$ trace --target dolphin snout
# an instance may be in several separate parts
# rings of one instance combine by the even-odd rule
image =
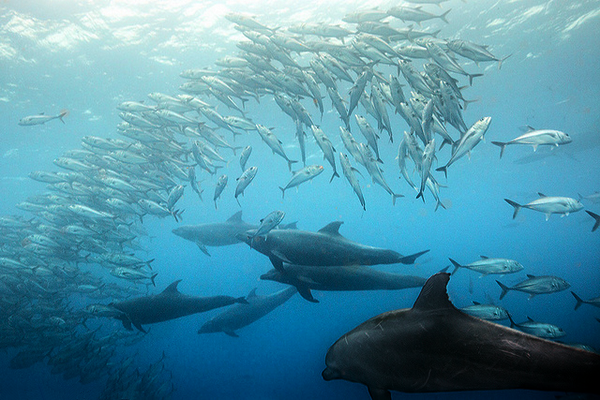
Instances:
[[[326,381],[328,381],[341,378],[340,377],[340,374],[336,371],[329,367],[327,367],[323,370],[322,375],[323,379]]]

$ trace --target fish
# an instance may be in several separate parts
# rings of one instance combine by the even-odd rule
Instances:
[[[171,230],[173,234],[196,244],[204,254],[210,256],[206,247],[208,246],[213,247],[233,245],[241,242],[237,237],[238,234],[258,228],[258,226],[249,224],[242,220],[242,211],[238,211],[230,217],[225,222],[209,223],[194,225],[181,226]]]
[[[287,161],[289,170],[291,171],[291,168],[294,163],[297,163],[297,161],[289,159],[286,154],[282,146],[282,142],[272,133],[270,129],[262,125],[258,124],[256,126],[258,132],[262,139],[271,149],[273,153],[279,155]]]
[[[286,264],[283,271],[273,269],[262,275],[259,279],[274,281],[294,286],[303,298],[314,303],[318,302],[312,295],[311,290],[326,291],[357,291],[380,290],[397,290],[420,287],[424,285],[426,278],[379,271],[365,266],[306,266]]]
[[[215,316],[203,324],[197,334],[222,332],[231,337],[239,337],[236,331],[255,322],[286,302],[297,292],[293,286],[268,295],[256,295],[256,288],[251,291],[246,298],[247,304],[235,304],[222,313]]]
[[[492,144],[500,147],[500,158],[502,158],[506,146],[514,144],[532,145],[535,152],[538,146],[545,145],[558,147],[560,145],[568,144],[572,142],[572,138],[566,133],[556,130],[535,130],[534,128],[528,127],[529,129],[527,133],[507,142],[492,141]]]
[[[245,171],[246,164],[252,152],[252,147],[249,145],[244,148],[240,154],[240,164],[242,171]]]
[[[285,217],[285,212],[277,210],[270,213],[264,218],[260,220],[260,225],[253,234],[255,236],[263,236],[269,233],[272,229],[276,228]]]
[[[521,323],[515,323],[510,314],[508,316],[511,324],[511,328],[515,327],[522,331],[535,336],[546,339],[557,339],[566,336],[566,334],[563,329],[555,325],[550,324],[546,323],[537,322],[527,316],[528,320]]]
[[[574,310],[576,310],[583,304],[589,304],[596,307],[600,308],[600,296],[596,297],[589,300],[584,300],[578,296],[575,292],[571,291],[571,293],[577,301],[574,307]]]
[[[322,173],[324,170],[323,166],[319,165],[310,165],[292,173],[292,177],[288,183],[285,187],[278,187],[282,192],[282,198],[284,198],[285,192],[288,188],[296,187],[305,182],[311,180]]]
[[[498,281],[496,281],[503,291],[500,295],[501,300],[510,291],[515,290],[530,294],[529,299],[531,299],[535,296],[541,294],[549,294],[565,290],[569,288],[570,284],[562,278],[550,275],[540,276],[536,276],[531,274],[527,274],[528,279],[521,282],[512,287],[507,286]]]
[[[332,167],[334,171],[332,177],[330,178],[330,182],[336,177],[340,177],[337,172],[334,154],[336,150],[330,140],[320,128],[314,125],[311,125],[311,129],[315,140],[323,153],[324,159],[326,159]]]
[[[345,176],[359,200],[364,211],[366,209],[366,205],[364,197],[357,178],[354,172],[356,170],[351,165],[348,156],[344,153],[340,152],[339,154],[340,162],[344,176]],[[342,127],[339,128],[343,129]]]
[[[539,198],[523,205],[520,204],[508,199],[503,199],[509,204],[514,207],[513,220],[517,217],[519,211],[523,208],[527,208],[536,211],[544,213],[546,217],[546,222],[552,214],[561,214],[561,217],[567,216],[571,213],[582,210],[584,206],[581,202],[575,199],[567,197],[559,197],[547,196],[542,193],[538,192]]]
[[[460,309],[463,313],[482,319],[489,321],[499,321],[504,320],[509,318],[509,314],[507,310],[502,307],[494,305],[483,304],[473,301],[473,305],[461,308]]]
[[[431,13],[425,11],[421,9],[421,6],[414,7],[402,6],[395,6],[387,10],[387,14],[403,21],[403,22],[410,21],[417,22],[420,26],[422,21],[439,18],[446,23],[448,23],[446,17],[451,10],[451,8],[440,15],[435,15]]]
[[[336,221],[328,224],[316,232],[312,232],[297,230],[273,230],[263,237],[259,236],[253,237],[251,232],[238,235],[238,238],[269,258],[275,268],[281,271],[284,270],[283,263],[313,266],[375,265],[380,264],[413,264],[417,258],[429,251],[429,250],[406,256],[402,255],[396,251],[364,245],[345,238],[338,231],[343,221]]]
[[[452,156],[446,165],[435,169],[438,171],[443,171],[447,178],[447,168],[467,153],[470,155],[470,152],[483,138],[488,129],[491,122],[491,117],[484,117],[473,124],[462,136],[459,142],[453,149]]]
[[[247,303],[244,297],[236,298],[229,296],[221,296],[199,297],[181,294],[177,287],[181,280],[176,280],[168,286],[159,294],[140,297],[110,303],[108,305],[124,313],[114,317],[122,321],[124,327],[128,330],[132,330],[132,325],[142,332],[146,333],[142,325],[150,324],[167,321],[187,316],[238,303]]]
[[[236,201],[239,203],[238,196],[244,193],[244,191],[250,184],[256,175],[258,169],[255,165],[245,170],[239,178],[235,178],[238,183],[236,187],[235,194]]]
[[[55,116],[45,115],[42,113],[38,115],[27,116],[20,119],[18,125],[23,126],[29,126],[45,124],[47,122],[55,119],[59,119],[63,124],[65,123],[63,119],[65,117],[70,113],[66,110],[62,110],[59,114]]]
[[[383,400],[391,398],[390,390],[412,393],[484,390],[525,389],[599,394],[597,379],[600,373],[600,355],[543,339],[509,328],[473,317],[459,311],[449,300],[446,287],[451,275],[447,273],[438,273],[428,279],[411,309],[389,311],[370,319],[344,335],[328,349],[325,359],[326,367],[322,373],[324,380],[342,379],[366,385],[372,400]]]
[[[462,265],[450,258],[449,259],[455,268],[451,275],[453,275],[461,268],[466,268],[481,273],[481,276],[485,276],[489,274],[502,274],[515,273],[521,271],[524,267],[518,262],[514,260],[502,258],[491,258],[484,256],[480,256],[481,259],[466,265]]]
[[[218,209],[217,205],[217,201],[224,190],[228,182],[228,176],[224,174],[219,177],[216,184],[213,198],[215,205],[215,209]]]

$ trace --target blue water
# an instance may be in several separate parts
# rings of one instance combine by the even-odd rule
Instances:
[[[584,299],[600,296],[600,231],[592,233],[593,220],[583,210],[564,218],[523,210],[514,221],[505,197],[526,204],[540,193],[577,198],[600,190],[600,76],[597,69],[600,58],[600,5],[596,0],[567,3],[552,1],[470,1],[466,3],[452,0],[443,4],[443,9],[452,8],[447,25],[440,21],[424,22],[422,27],[441,28],[441,38],[459,38],[489,45],[495,55],[512,55],[498,71],[496,63],[464,63],[469,72],[485,73],[463,92],[466,99],[479,99],[463,113],[467,126],[486,115],[493,118],[484,143],[449,168],[447,181],[439,174],[442,202],[448,207],[434,212],[435,202],[428,193],[424,204],[399,177],[396,155],[401,132],[409,128],[399,115],[390,115],[396,140],[390,145],[384,132],[379,143],[385,177],[393,189],[405,195],[394,207],[384,189],[359,176],[368,208],[364,212],[344,177],[328,183],[332,170],[311,138],[308,142],[308,164],[323,163],[326,172],[282,197],[278,186],[286,185],[290,176],[285,161],[273,154],[254,132],[236,138],[235,146],[251,144],[254,149],[248,165],[258,165],[258,174],[237,205],[234,196],[235,180],[241,173],[237,157],[225,149],[220,152],[231,160],[224,170],[230,181],[215,211],[212,196],[217,178],[196,170],[204,192],[204,203],[188,187],[179,205],[184,210],[183,225],[222,221],[241,209],[245,222],[254,223],[275,209],[287,212],[284,222],[298,221],[299,229],[314,231],[334,220],[345,221],[339,232],[351,240],[408,254],[431,248],[414,266],[382,266],[378,269],[427,277],[447,266],[449,257],[466,264],[484,256],[516,259],[526,268],[522,272],[497,279],[510,286],[530,275],[559,275]],[[59,170],[51,161],[67,150],[81,147],[82,136],[118,137],[115,126],[121,122],[116,105],[125,100],[143,101],[150,92],[178,95],[182,69],[211,67],[217,58],[238,53],[235,44],[242,37],[223,16],[230,11],[250,13],[269,26],[287,26],[303,22],[338,23],[347,12],[375,7],[389,9],[393,2],[306,2],[292,7],[284,1],[245,2],[72,1],[40,2],[32,1],[2,1],[0,14],[0,214],[31,216],[14,205],[45,190],[45,185],[26,177],[33,170]],[[368,399],[364,386],[343,381],[324,382],[321,376],[328,347],[343,334],[374,315],[393,309],[411,307],[419,291],[413,289],[387,292],[313,292],[320,304],[312,304],[297,296],[257,322],[240,330],[238,340],[222,334],[197,335],[198,328],[221,309],[155,325],[139,343],[117,350],[124,355],[133,355],[142,370],[165,354],[164,367],[172,373],[173,399]],[[256,287],[261,295],[283,289],[281,284],[257,280],[272,266],[267,258],[245,245],[211,248],[209,259],[195,245],[170,233],[178,224],[173,218],[143,220],[150,236],[142,241],[150,251],[137,253],[144,259],[155,258],[156,293],[178,278],[180,292],[200,296],[223,294],[240,297]],[[512,291],[501,302],[494,276],[483,277],[463,269],[451,278],[448,291],[455,306],[492,301],[508,309],[518,322],[530,318],[560,326],[568,333],[564,341],[600,348],[600,311],[586,304],[574,312],[575,301],[568,290],[527,300],[527,295]],[[52,374],[43,362],[19,371],[8,368],[14,347],[0,350],[0,399],[97,399],[103,389],[104,379],[85,386]],[[292,160],[300,157],[292,121],[265,95],[259,104],[252,100],[247,103],[247,114],[255,122],[274,129]],[[509,146],[502,159],[490,140],[507,141],[521,134],[522,125],[566,131],[574,142],[556,149]],[[512,391],[508,392],[412,395],[430,398],[554,398],[554,393]],[[320,124],[338,150],[344,149],[337,132],[340,122],[327,97],[323,99],[327,110]],[[70,110],[63,126],[58,120],[30,128],[16,125],[22,117],[40,113],[57,114],[62,109]],[[118,321],[101,319],[104,331],[124,329]],[[438,166],[444,165],[451,153],[446,148],[438,153]],[[600,205],[584,200],[585,209],[600,214]],[[111,282],[115,280],[98,267],[95,273]],[[318,119],[318,111],[306,100],[305,107]],[[218,110],[224,115],[237,115],[221,105]],[[79,300],[73,305],[82,308],[93,301]],[[431,13],[441,13],[441,7],[425,6]],[[221,132],[233,144],[231,134]],[[387,75],[395,70],[381,67]]]

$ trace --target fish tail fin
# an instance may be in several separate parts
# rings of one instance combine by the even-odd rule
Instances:
[[[436,212],[440,206],[444,209],[447,209],[445,205],[441,202],[442,201],[438,199],[436,206],[434,210],[434,212]]]
[[[496,281],[501,288],[502,289],[502,293],[500,295],[500,300],[504,298],[504,297],[510,290],[511,289],[497,280]]]
[[[507,59],[512,56],[512,53],[508,55],[499,60],[498,61],[498,70],[500,70],[503,62]]]
[[[460,268],[464,267],[454,260],[450,258],[449,259],[449,260],[453,265],[455,268],[451,274],[452,275],[454,275],[459,269]]]
[[[447,180],[447,171],[448,165],[443,166],[435,169],[437,170],[435,171],[443,171],[445,175],[445,176]]]
[[[453,144],[453,142],[448,138],[444,138],[444,139],[441,144],[438,150],[438,151],[442,149],[445,145],[446,144],[448,144],[452,146]]]
[[[150,277],[150,278],[153,285],[154,286],[156,287],[155,280],[155,279],[158,274],[158,273],[154,274]]]
[[[476,102],[480,100],[480,98],[477,98],[473,100],[467,100],[463,99],[464,109],[464,111],[466,111],[468,106],[468,104]]]
[[[491,143],[495,145],[500,147],[500,159],[502,158],[504,151],[508,143],[506,142],[492,141]]]
[[[405,264],[414,264],[417,258],[426,253],[430,251],[431,250],[426,250],[410,255],[401,257],[399,260],[400,263]]]
[[[592,232],[596,231],[600,225],[600,215],[594,213],[590,211],[586,210],[586,213],[595,219],[595,223],[592,229]]]
[[[518,213],[522,207],[523,206],[513,201],[508,199],[504,199],[507,203],[514,207],[513,219],[515,219]]]
[[[395,207],[396,201],[397,198],[405,197],[404,195],[400,194],[393,194],[392,197],[393,204]]]
[[[298,162],[299,161],[293,160],[288,160],[288,167],[289,171],[292,171],[292,165]]]
[[[577,310],[584,302],[584,300],[582,299],[576,294],[572,291],[571,292],[572,294],[575,298],[577,302],[574,307],[574,310]]]
[[[516,327],[517,325],[512,318],[513,317],[509,314],[511,313],[507,313],[511,326],[510,324],[511,329],[512,328]]]
[[[452,12],[452,9],[450,9],[448,10],[439,16],[439,18],[443,21],[448,24],[449,23],[447,19],[446,18],[446,17],[451,10]]]
[[[231,147],[232,152],[233,151],[234,156],[238,155],[236,153],[237,150],[244,148],[243,147],[237,146],[232,146],[234,147]]]
[[[69,111],[65,109],[59,113],[58,117],[63,124],[65,123],[63,119],[65,117],[69,115]]]
[[[469,86],[472,86],[473,78],[483,76],[483,74],[468,74],[469,80]]]
[[[336,177],[340,177],[340,175],[336,172],[338,171],[334,171],[334,172],[329,182],[331,183],[334,178]]]
[[[285,192],[285,188],[284,188],[280,186],[279,188],[282,192],[282,199],[284,199]]]

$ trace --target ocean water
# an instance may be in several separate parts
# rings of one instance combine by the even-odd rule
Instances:
[[[408,254],[431,249],[413,265],[375,266],[380,270],[428,277],[449,265],[449,257],[467,265],[481,255],[519,260],[525,270],[512,275],[479,277],[474,271],[461,270],[451,277],[448,289],[451,301],[459,308],[478,302],[502,305],[520,322],[530,318],[560,326],[566,333],[564,343],[582,343],[600,350],[600,311],[584,303],[576,312],[571,290],[586,300],[600,296],[600,231],[590,232],[595,221],[582,210],[563,218],[522,209],[515,220],[505,198],[524,204],[538,198],[538,191],[550,196],[585,197],[600,190],[600,76],[599,1],[448,1],[422,8],[437,15],[451,8],[447,24],[438,19],[416,24],[392,20],[393,26],[440,31],[438,38],[467,40],[486,45],[498,57],[510,56],[499,70],[496,61],[476,64],[461,57],[461,64],[469,73],[481,73],[469,88],[466,77],[455,75],[466,99],[475,100],[462,114],[468,127],[484,116],[493,118],[485,140],[448,169],[448,178],[436,171],[443,208],[435,211],[435,201],[427,191],[424,203],[400,176],[396,157],[406,122],[388,106],[395,141],[391,144],[384,130],[379,141],[384,177],[395,192],[405,195],[392,205],[391,196],[372,182],[364,168],[358,176],[366,201],[365,212],[344,177],[329,182],[332,171],[307,129],[307,164],[323,164],[324,173],[282,196],[279,188],[291,178],[285,161],[271,152],[254,131],[233,138],[230,132],[218,130],[232,145],[254,147],[248,165],[258,166],[258,173],[237,204],[234,194],[235,180],[241,173],[239,157],[226,148],[219,151],[228,161],[214,177],[196,167],[204,201],[187,186],[177,208],[185,210],[182,219],[146,217],[137,256],[152,263],[156,287],[113,278],[106,269],[91,263],[79,263],[77,267],[108,283],[137,288],[137,295],[156,294],[173,281],[181,279],[180,292],[197,296],[227,295],[243,297],[256,287],[259,294],[270,294],[286,286],[258,279],[273,266],[266,257],[244,244],[209,248],[210,256],[171,232],[176,226],[223,221],[242,209],[244,221],[255,224],[274,209],[286,212],[284,223],[298,221],[298,229],[315,231],[333,221],[344,221],[339,232],[351,240]],[[182,70],[215,67],[215,60],[240,53],[235,44],[246,38],[224,16],[231,11],[252,14],[260,23],[281,29],[302,23],[340,24],[353,31],[356,25],[341,23],[346,14],[375,7],[385,11],[398,2],[378,1],[307,1],[299,4],[273,0],[210,2],[185,0],[59,1],[9,0],[0,3],[0,215],[35,216],[14,205],[47,191],[46,186],[27,177],[32,170],[60,171],[52,161],[70,149],[80,149],[83,136],[128,139],[116,133],[120,118],[116,106],[125,101],[140,101],[153,106],[148,93],[181,94]],[[157,380],[166,384],[171,399],[367,399],[366,387],[341,380],[326,382],[321,377],[327,349],[342,335],[374,315],[390,310],[411,307],[420,291],[416,288],[396,291],[313,292],[318,304],[310,303],[297,295],[263,318],[238,331],[239,339],[221,333],[197,335],[198,328],[222,309],[146,326],[150,330],[128,345],[114,344],[107,371],[115,371],[125,357],[134,357],[132,370],[145,371],[160,360],[164,367]],[[47,357],[28,368],[10,369],[10,360],[27,346],[3,344],[0,353],[0,399],[98,399],[104,391],[109,372],[87,385],[51,372]],[[245,107],[246,116],[274,131],[291,159],[300,160],[294,122],[276,106],[271,95],[262,95],[258,103],[250,96]],[[570,283],[570,289],[529,299],[525,293],[511,292],[502,300],[495,278],[512,287],[528,275],[557,275]],[[507,141],[522,134],[523,126],[567,132],[573,143],[557,147],[508,146],[502,158],[491,141]],[[345,151],[337,133],[342,123],[321,84],[325,113],[322,119],[309,98],[301,101],[339,151]],[[555,398],[556,392],[500,391],[409,395],[393,392],[392,397],[453,398]],[[118,320],[89,317],[87,327],[77,324],[69,330],[75,335],[97,327],[103,335],[126,331]],[[78,315],[90,303],[110,303],[74,294],[62,303],[63,316]],[[63,124],[56,119],[37,126],[18,126],[20,118],[41,113],[56,115],[63,109],[70,111]],[[230,180],[215,210],[212,198],[218,175],[227,174]],[[0,309],[2,334],[14,326],[9,313]],[[438,152],[434,167],[443,166],[451,156],[448,146]],[[583,198],[584,209],[600,214],[600,204]],[[397,74],[395,67],[376,65],[384,75]],[[240,115],[222,104],[216,109],[223,115]],[[363,139],[354,121],[351,128],[356,140]],[[352,84],[339,83],[343,99]],[[19,304],[37,304],[40,298],[29,298]],[[403,79],[405,97],[410,98],[410,89]],[[459,132],[449,127],[450,134],[456,138]],[[365,113],[360,104],[355,113]]]

